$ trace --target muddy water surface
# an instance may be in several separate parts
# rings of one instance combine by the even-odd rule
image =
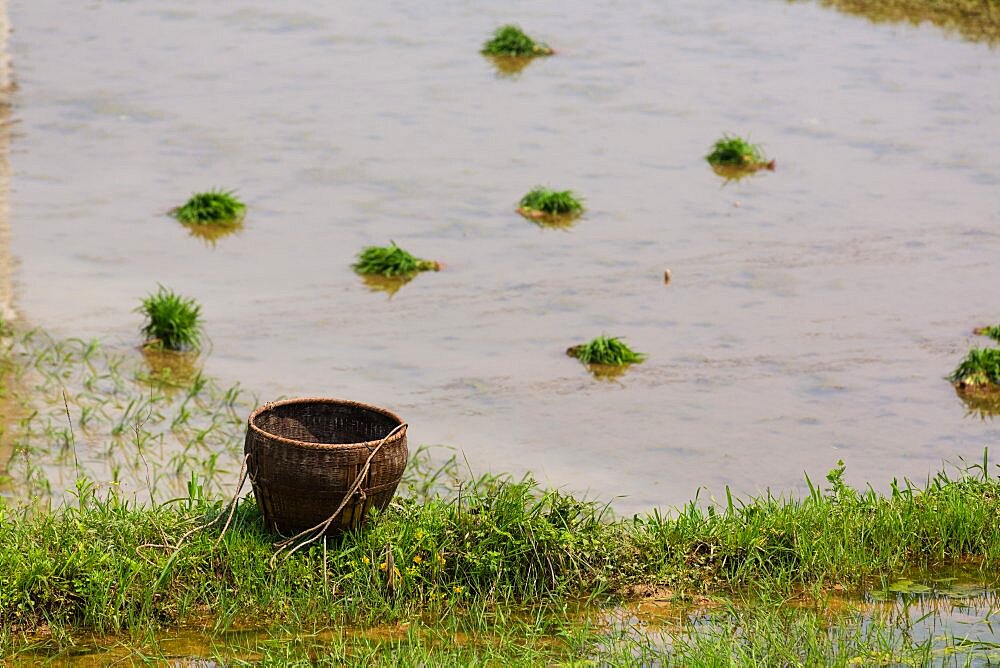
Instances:
[[[999,320],[1000,180],[1000,52],[923,27],[877,25],[807,4],[762,0],[580,4],[352,3],[162,0],[76,3],[10,0],[11,48],[18,86],[13,112],[10,255],[15,258],[14,305],[25,321],[61,336],[98,337],[126,351],[139,343],[137,301],[161,283],[202,301],[212,347],[205,370],[254,389],[266,400],[282,395],[336,395],[392,407],[410,421],[412,443],[452,443],[480,469],[533,473],[547,483],[617,501],[622,512],[686,501],[702,484],[712,491],[800,490],[803,470],[818,477],[843,457],[852,483],[926,476],[945,460],[976,459],[1000,434],[1000,422],[971,418],[944,378],[972,343],[971,328]],[[242,231],[209,244],[164,215],[194,190],[235,188],[251,207]],[[390,241],[447,265],[440,273],[421,275],[390,297],[367,286],[348,268],[360,247]],[[497,25],[514,19],[559,51],[513,77],[499,75],[477,48]],[[777,160],[777,171],[726,185],[702,160],[711,143],[724,131],[748,134]],[[595,379],[563,350],[601,333],[622,336],[650,358],[613,382]],[[535,185],[574,189],[586,199],[587,214],[571,229],[542,229],[514,213],[519,197]]]

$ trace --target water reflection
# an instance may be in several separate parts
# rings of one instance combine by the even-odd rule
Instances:
[[[957,395],[967,407],[967,416],[975,416],[985,420],[1000,415],[1000,388],[996,387],[968,386],[964,387],[955,384],[954,388]]]
[[[1000,604],[995,582],[984,582],[981,574],[969,572],[960,568],[954,568],[934,573],[926,573],[896,580],[880,591],[873,591],[866,595],[861,609],[867,621],[876,621],[899,628],[915,642],[930,642],[937,656],[960,656],[974,664],[985,659],[993,666],[998,657],[996,652],[1000,645],[1000,627],[994,626]]]
[[[187,351],[175,351],[146,346],[141,346],[140,350],[143,358],[149,370],[149,374],[141,378],[166,391],[178,391],[190,385],[200,371],[199,356],[197,352]]]
[[[774,161],[772,161],[762,166],[746,167],[742,167],[722,165],[710,165],[713,172],[724,179],[726,184],[739,181],[755,175],[762,171],[775,171]]]
[[[243,231],[244,227],[242,222],[235,225],[184,225],[190,236],[202,240],[208,246],[214,248],[218,240],[228,236],[237,234]]]
[[[781,646],[800,658],[808,653],[806,646],[811,645],[812,656],[825,655],[830,665],[875,665],[924,665],[931,660],[936,665],[994,665],[1000,657],[1000,628],[995,626],[999,603],[994,580],[975,569],[956,567],[914,574],[888,582],[884,587],[860,596],[834,591],[819,599],[807,594],[781,602],[773,600],[690,599],[674,597],[670,591],[618,609],[609,619],[609,625],[641,642],[652,642],[656,647],[652,655],[670,665],[695,657],[712,655],[716,647],[730,648],[741,657],[755,649],[774,650],[770,645]]]
[[[631,365],[617,365],[595,364],[587,364],[588,370],[594,378],[598,380],[611,382],[618,381],[627,371]]]
[[[818,0],[820,5],[836,9],[845,13],[864,17],[875,23],[904,22],[917,26],[926,22],[948,31],[957,33],[967,40],[987,42],[994,46],[1000,43],[1000,14],[995,3],[984,0]],[[802,0],[788,0],[793,3]]]
[[[413,280],[414,276],[408,276],[388,277],[377,275],[360,275],[362,281],[370,291],[386,293],[390,299],[404,286]]]
[[[567,230],[573,227],[581,218],[581,213],[577,212],[562,214],[549,214],[519,206],[517,213],[528,220],[543,228],[558,229]]]
[[[486,55],[485,58],[491,62],[494,67],[497,76],[501,78],[517,78],[521,73],[535,58],[529,57],[507,56],[496,56]]]

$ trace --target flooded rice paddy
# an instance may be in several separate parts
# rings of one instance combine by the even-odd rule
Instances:
[[[457,446],[477,469],[533,474],[548,484],[614,501],[622,513],[685,502],[703,485],[712,492],[803,491],[805,470],[815,479],[843,458],[852,484],[924,477],[946,460],[975,459],[1000,436],[1000,422],[965,406],[945,379],[973,342],[972,328],[998,321],[1000,231],[1000,50],[927,26],[871,22],[814,5],[775,0],[650,2],[603,5],[508,3],[487,8],[449,1],[429,5],[350,3],[163,0],[74,3],[8,0],[16,88],[0,138],[5,216],[0,216],[0,293],[25,325],[41,327],[57,338],[95,339],[138,360],[139,300],[161,283],[202,302],[211,344],[203,369],[225,387],[238,382],[265,400],[287,395],[344,397],[387,406],[409,420],[411,443]],[[219,239],[200,239],[165,214],[196,190],[234,188],[250,207],[242,229]],[[390,241],[445,265],[389,293],[349,270],[358,249]],[[498,72],[477,50],[496,25],[514,20],[558,51],[513,75]],[[749,134],[778,166],[742,181],[724,181],[702,159],[723,132]],[[519,197],[536,185],[573,190],[585,198],[586,214],[569,228],[546,230],[515,213]],[[601,333],[622,337],[649,359],[610,381],[596,378],[563,351]],[[235,433],[218,466],[236,470],[242,435]],[[97,442],[80,447],[78,457],[102,467]]]

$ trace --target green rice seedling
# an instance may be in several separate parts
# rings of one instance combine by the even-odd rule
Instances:
[[[0,384],[7,392],[0,392],[0,414],[5,416],[0,437],[0,498],[21,499],[43,494],[54,502],[66,494],[64,481],[74,479],[79,473],[75,455],[78,449],[80,461],[87,473],[103,481],[115,477],[147,499],[158,496],[157,484],[171,499],[180,491],[176,471],[186,476],[192,467],[206,477],[211,476],[212,457],[220,457],[217,475],[206,480],[206,488],[215,493],[231,486],[233,471],[240,469],[245,416],[258,403],[238,386],[226,387],[192,369],[197,353],[141,348],[141,356],[134,351],[117,351],[94,340],[55,340],[39,330],[18,332],[0,348]],[[170,370],[150,371],[151,356],[171,365]],[[182,468],[168,463],[174,453],[187,453]],[[10,447],[32,453],[28,462],[22,457],[10,458]],[[39,473],[52,481],[51,489],[34,489],[44,482]],[[76,448],[64,448],[75,441]]]
[[[567,349],[567,355],[575,357],[585,364],[593,364],[613,366],[619,366],[642,362],[646,355],[634,351],[617,337],[608,337],[601,335],[585,344],[573,346]]]
[[[551,215],[581,213],[583,209],[582,201],[571,191],[556,191],[541,187],[537,187],[522,197],[519,204],[521,208]]]
[[[137,310],[145,316],[146,321],[141,331],[147,338],[145,345],[175,351],[195,350],[199,348],[202,332],[201,307],[194,299],[182,297],[161,285],[156,293],[148,295]]]
[[[948,378],[960,388],[968,388],[979,389],[1000,386],[1000,349],[990,348],[983,349],[974,348],[968,352],[966,357]]]
[[[439,271],[442,266],[439,262],[418,258],[401,248],[391,241],[389,246],[382,247],[370,246],[363,249],[357,256],[357,260],[353,265],[354,272],[364,275],[374,275],[393,278],[409,278],[420,272],[427,271]]]
[[[986,336],[1000,343],[1000,324],[997,325],[980,327],[973,331],[977,335]]]
[[[232,191],[213,190],[194,194],[186,203],[172,210],[171,214],[182,223],[193,226],[198,225],[237,226],[242,222],[246,212],[246,205],[236,197]]]
[[[715,142],[711,152],[704,158],[712,167],[729,168],[750,171],[756,171],[762,169],[775,170],[775,161],[766,159],[758,145],[752,144],[746,140],[737,136],[727,134]]]
[[[517,25],[509,24],[497,29],[491,39],[484,43],[481,53],[488,56],[507,57],[531,57],[552,55],[555,51],[546,44],[537,42],[530,37]]]
[[[541,187],[537,187],[523,196],[516,211],[524,217],[535,222],[549,226],[567,226],[584,212],[583,201],[571,191],[556,191]]]

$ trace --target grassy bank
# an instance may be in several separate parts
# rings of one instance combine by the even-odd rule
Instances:
[[[48,636],[78,632],[117,633],[209,623],[218,629],[278,621],[299,628],[396,623],[412,619],[465,620],[533,607],[562,609],[581,604],[611,604],[655,589],[672,601],[765,592],[772,598],[805,591],[817,599],[833,589],[883,586],[912,567],[971,561],[990,572],[1000,555],[1000,483],[985,462],[951,478],[942,472],[924,486],[896,485],[891,495],[851,489],[840,482],[841,469],[831,471],[829,487],[800,500],[759,497],[706,509],[693,502],[676,513],[613,519],[602,516],[602,506],[541,488],[531,482],[489,477],[463,483],[459,494],[428,493],[427,478],[411,479],[411,489],[374,520],[370,528],[275,560],[274,537],[266,533],[252,497],[240,501],[229,529],[222,534],[221,523],[188,533],[222,514],[224,503],[203,499],[194,481],[190,497],[139,508],[109,489],[80,480],[75,503],[50,511],[6,506],[0,509],[0,618],[4,653],[15,650],[42,629]]]

